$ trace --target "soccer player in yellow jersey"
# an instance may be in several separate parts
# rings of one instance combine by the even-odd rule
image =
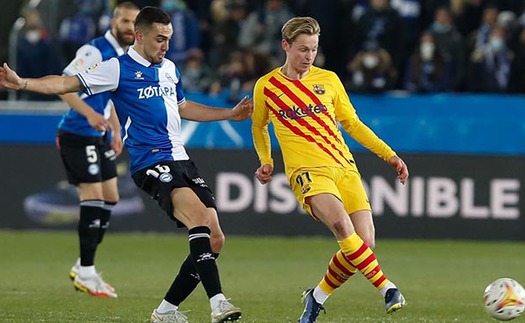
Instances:
[[[407,165],[396,153],[359,119],[340,80],[335,73],[313,66],[319,43],[320,27],[315,19],[308,17],[296,17],[289,20],[282,28],[282,47],[286,54],[286,60],[283,66],[272,71],[258,80],[254,90],[254,105],[252,133],[255,146],[261,165],[256,172],[256,176],[263,185],[272,180],[273,164],[268,126],[271,120],[282,151],[286,174],[295,195],[302,206],[313,218],[324,223],[334,233],[340,247],[331,260],[324,276],[317,286],[303,292],[304,311],[299,319],[301,323],[314,322],[328,297],[350,277],[359,271],[379,290],[385,299],[386,313],[392,313],[402,308],[407,303],[396,285],[387,279],[371,249],[375,244],[375,232],[371,210],[355,161],[338,128],[338,122],[355,140],[391,165],[397,171],[400,182],[404,184],[409,176]]]

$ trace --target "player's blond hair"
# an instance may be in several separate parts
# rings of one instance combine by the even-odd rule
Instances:
[[[320,35],[320,26],[316,19],[309,17],[294,17],[287,21],[284,25],[281,30],[282,35],[282,39],[283,39],[290,44],[294,42],[298,36],[302,34],[313,35]]]

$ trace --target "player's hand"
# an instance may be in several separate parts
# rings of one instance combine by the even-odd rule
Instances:
[[[100,132],[105,132],[110,130],[111,129],[111,125],[109,121],[101,114],[94,111],[93,112],[86,116],[87,120],[91,127]]]
[[[112,133],[112,141],[111,146],[115,153],[117,157],[122,153],[123,147],[123,142],[119,131],[113,129],[111,133]]]
[[[257,169],[255,173],[256,178],[257,178],[262,185],[266,184],[272,181],[273,165],[268,164],[264,164]]]
[[[8,63],[4,63],[2,67],[0,67],[0,89],[1,87],[14,90],[20,90],[24,89],[27,84],[27,81],[24,82],[16,73],[15,71],[11,70],[7,64]]]
[[[248,98],[248,96],[245,96],[232,110],[232,115],[229,120],[240,121],[244,120],[252,116],[253,111],[253,100]]]
[[[397,156],[392,156],[388,162],[397,172],[398,174],[398,178],[401,183],[404,184],[406,183],[409,177],[409,173],[408,168],[404,161],[401,158]]]

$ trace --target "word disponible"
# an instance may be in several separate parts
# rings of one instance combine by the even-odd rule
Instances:
[[[375,216],[381,216],[385,214],[393,214],[400,217],[418,217],[441,218],[461,217],[467,219],[484,219],[515,220],[520,218],[520,195],[521,183],[519,179],[511,178],[494,178],[483,184],[477,183],[471,178],[463,178],[458,180],[445,177],[413,177],[406,186],[380,176],[373,176],[363,182],[369,196],[372,208]],[[257,180],[240,173],[222,172],[216,176],[216,200],[220,211],[226,213],[242,212],[251,208],[257,213],[263,213],[270,212],[278,214],[289,214],[301,210],[294,195],[289,186],[286,176],[282,173],[274,174],[272,182],[265,185],[259,184]]]

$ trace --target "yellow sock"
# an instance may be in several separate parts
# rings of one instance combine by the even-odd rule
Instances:
[[[389,281],[383,273],[379,264],[373,252],[355,232],[344,240],[338,242],[343,253],[349,262],[363,274],[367,280],[369,280],[376,288],[380,289],[386,285]]]
[[[318,286],[327,294],[330,295],[336,289],[346,282],[349,278],[357,272],[357,270],[346,258],[341,250],[338,250],[329,263],[327,271]]]

